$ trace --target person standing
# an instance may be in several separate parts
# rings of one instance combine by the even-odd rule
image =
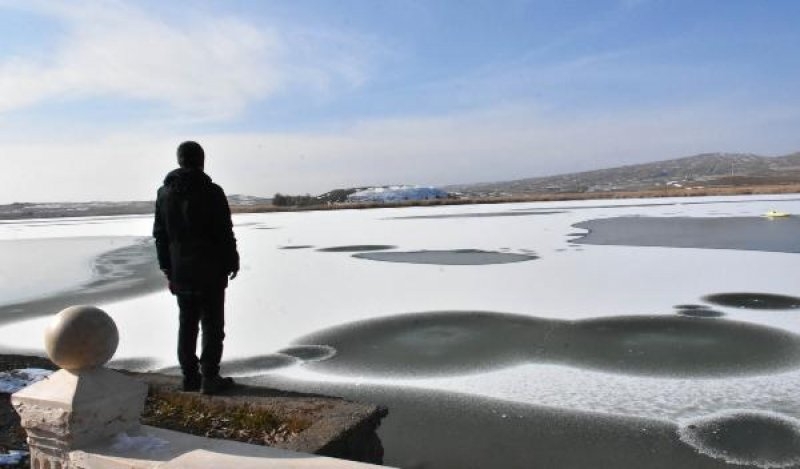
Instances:
[[[187,141],[179,145],[177,151],[178,168],[168,173],[157,193],[153,231],[160,268],[168,279],[170,291],[176,296],[179,309],[178,357],[183,376],[183,390],[215,394],[234,385],[233,379],[220,377],[219,368],[223,350],[225,292],[229,281],[237,276],[240,264],[228,202],[224,192],[204,171],[205,154],[203,149],[197,142]],[[196,354],[198,334],[202,327],[202,352],[199,359]]]

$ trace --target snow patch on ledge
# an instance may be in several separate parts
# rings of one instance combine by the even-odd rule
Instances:
[[[131,436],[124,432],[114,436],[110,447],[115,451],[128,453],[133,452],[140,454],[145,453],[156,453],[164,450],[170,443],[166,440],[151,435]]]
[[[27,457],[29,453],[25,451],[15,450],[10,450],[9,452],[4,454],[0,454],[0,466],[15,466],[21,463],[23,459]]]

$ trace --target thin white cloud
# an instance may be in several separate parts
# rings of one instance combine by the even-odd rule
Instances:
[[[365,59],[357,56],[364,50],[348,46],[347,37],[314,37],[286,28],[255,26],[240,18],[213,16],[197,12],[185,15],[174,22],[137,8],[133,4],[113,1],[49,2],[3,2],[7,8],[29,9],[64,22],[67,31],[44,61],[21,57],[8,57],[0,61],[0,113],[51,100],[78,99],[88,97],[109,97],[142,100],[199,119],[223,119],[238,115],[249,103],[267,98],[288,87],[305,86],[313,90],[329,91],[334,85],[358,86],[366,80]]]
[[[775,155],[800,150],[800,138],[784,130],[800,125],[800,112],[793,108],[756,109],[747,114],[737,113],[735,106],[708,105],[562,119],[521,105],[459,115],[367,121],[329,131],[294,133],[242,133],[198,135],[208,154],[207,171],[230,193],[269,195],[276,193],[318,193],[338,187],[398,183],[445,184],[525,178],[679,157],[709,151],[736,151]],[[0,171],[0,202],[37,200],[150,199],[164,174],[175,166],[174,151],[182,137],[171,135],[152,136],[131,133],[108,137],[94,142],[55,140],[32,144],[0,144],[1,162],[14,170]]]

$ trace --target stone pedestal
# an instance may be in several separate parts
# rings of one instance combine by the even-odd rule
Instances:
[[[69,451],[118,433],[137,429],[147,392],[146,384],[102,367],[116,349],[116,327],[109,317],[99,309],[90,307],[71,307],[57,315],[47,335],[47,349],[55,363],[65,368],[42,380],[12,395],[11,400],[21,419],[21,425],[27,431],[33,469],[67,469]],[[51,353],[53,349],[60,349],[58,354]],[[81,340],[75,340],[75,335],[79,335]]]

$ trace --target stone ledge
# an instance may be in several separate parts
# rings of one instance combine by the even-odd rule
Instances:
[[[191,394],[209,402],[219,402],[227,404],[244,404],[255,405],[272,413],[280,418],[303,418],[312,422],[311,426],[290,440],[274,444],[273,447],[287,450],[377,464],[382,463],[383,449],[376,433],[381,421],[388,413],[387,409],[376,405],[359,403],[333,397],[284,391],[274,389],[236,384],[238,385],[221,395],[205,396],[195,392]],[[160,392],[180,392],[181,377],[152,373],[139,373],[125,372],[130,376],[145,382],[152,390]]]
[[[166,443],[163,447],[156,449],[127,448],[115,450],[112,439],[97,443],[81,450],[72,451],[69,456],[70,466],[79,469],[101,468],[110,469],[214,469],[234,466],[238,469],[269,469],[273,468],[298,469],[315,468],[338,469],[364,469],[377,466],[316,455],[306,454],[265,446],[251,445],[233,441],[210,439],[142,425],[140,435],[160,440]]]

